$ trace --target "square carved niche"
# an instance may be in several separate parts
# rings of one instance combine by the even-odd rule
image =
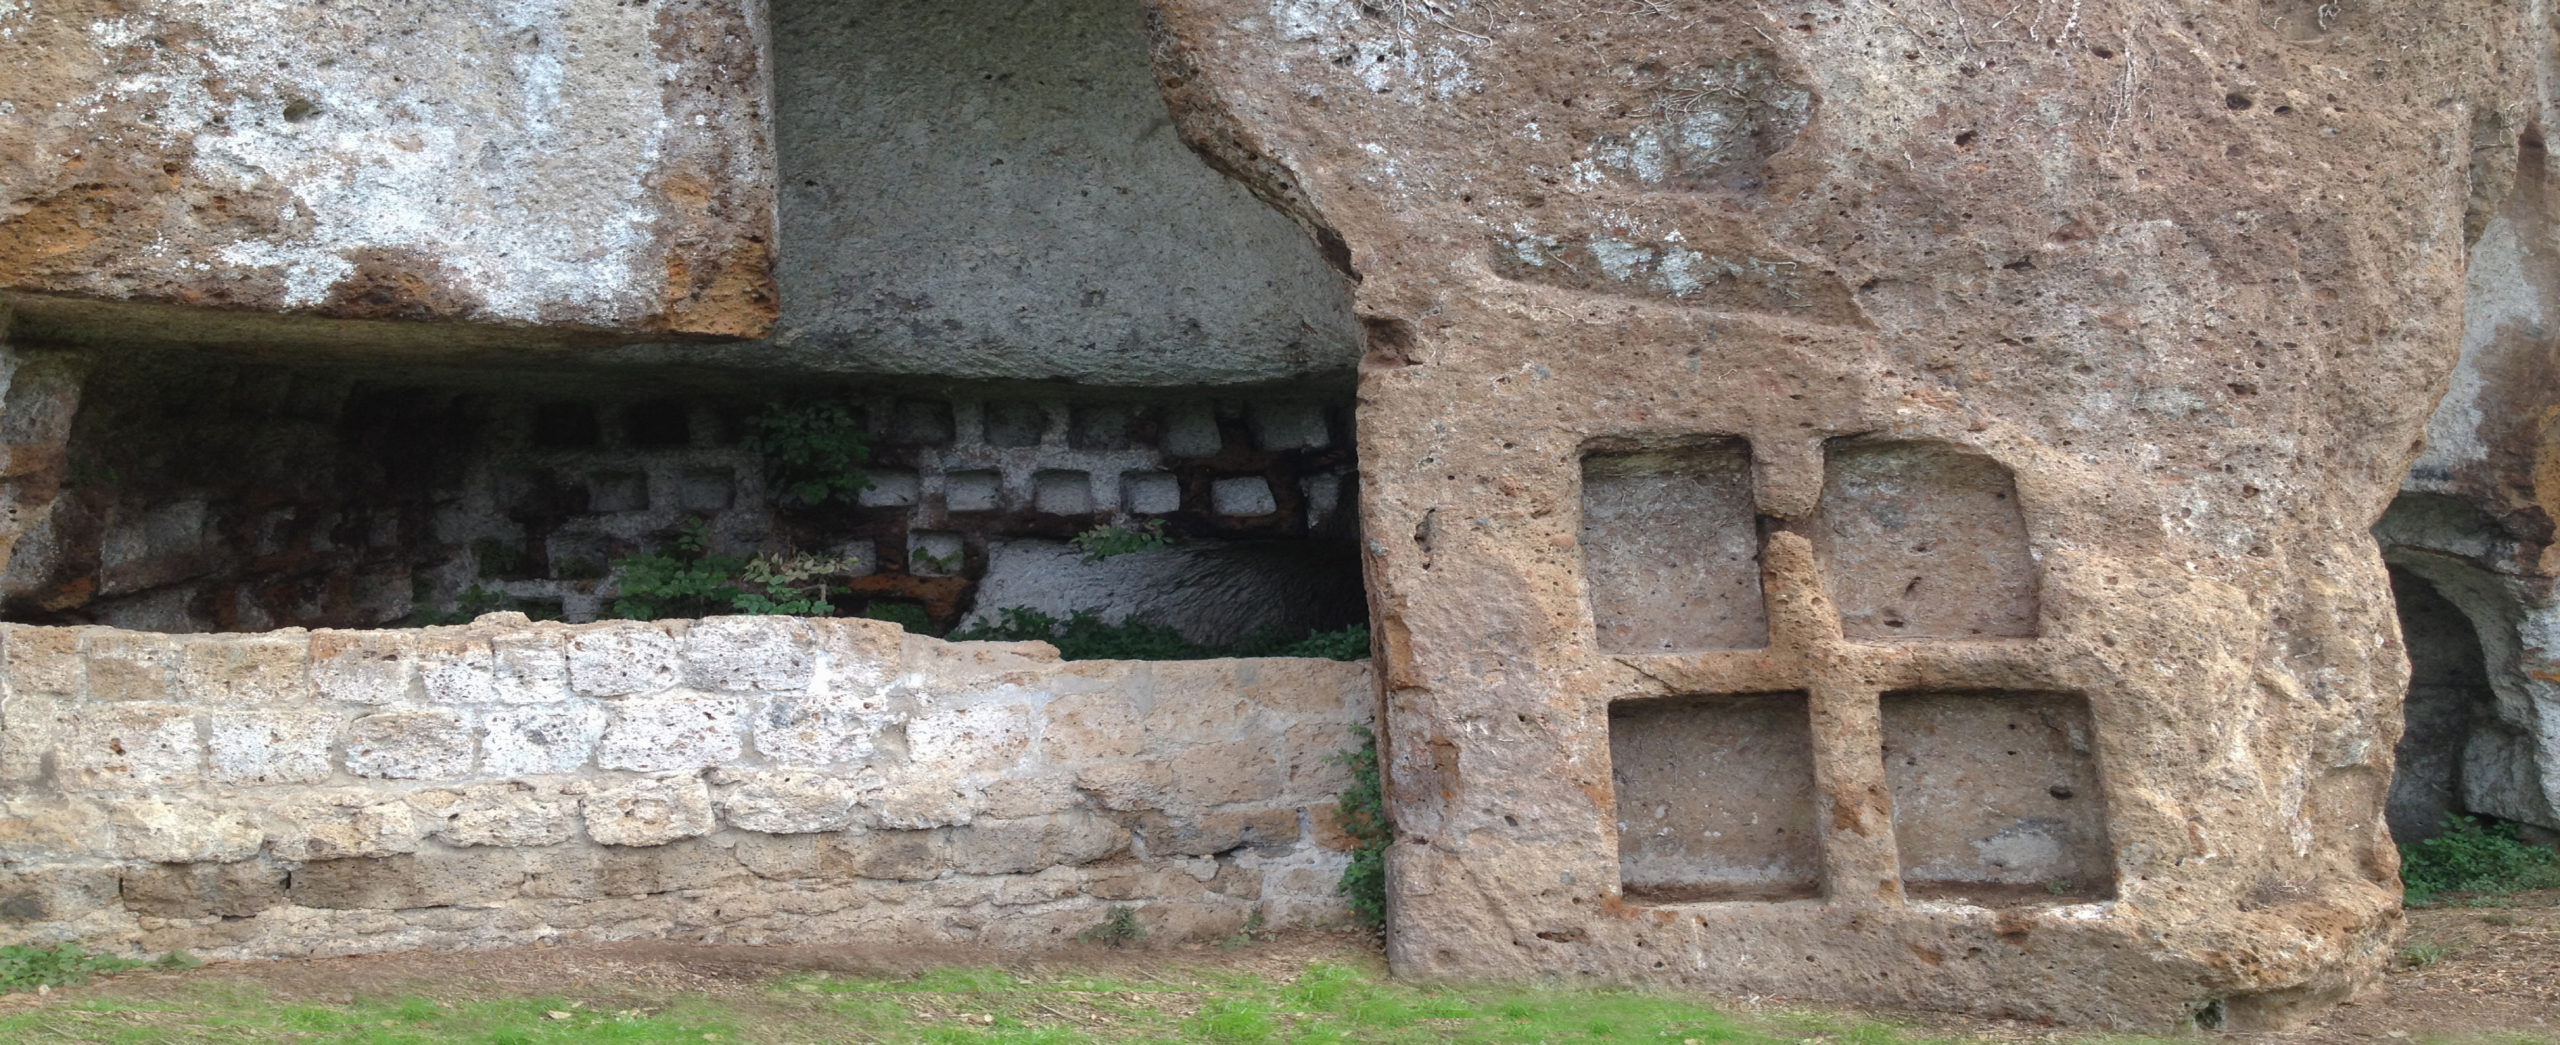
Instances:
[[[2115,874],[2088,703],[2080,694],[2049,692],[1901,692],[1884,694],[1881,705],[1883,752],[1905,893],[1915,899],[1955,899],[1990,906],[2083,902],[2114,896]]]
[[[1622,891],[1630,903],[1653,904],[1812,898],[1819,892],[1820,853],[1815,818],[1813,751],[1807,695],[1803,691],[1648,699],[1615,703],[1608,714]]]
[[[1581,545],[1585,583],[1600,650],[1615,653],[1660,653],[1763,648],[1768,640],[1759,561],[1759,542],[1748,446],[1740,439],[1714,439],[1667,447],[1589,453],[1583,460]]]
[[[1842,443],[1829,450],[1821,507],[1810,537],[1826,570],[1845,637],[1855,641],[2031,637],[2037,634],[2038,576],[2012,474],[1997,461],[1959,447],[1923,442]]]

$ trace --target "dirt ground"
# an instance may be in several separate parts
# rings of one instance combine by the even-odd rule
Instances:
[[[415,953],[292,961],[217,964],[184,972],[142,971],[44,995],[0,995],[0,1012],[100,998],[147,1000],[201,990],[210,983],[260,988],[281,1000],[328,1002],[401,995],[447,998],[537,994],[579,998],[594,1006],[648,1006],[689,994],[753,1013],[773,977],[804,970],[857,975],[893,975],[947,967],[1000,966],[1019,973],[1070,972],[1147,979],[1172,964],[1287,980],[1312,961],[1382,965],[1374,938],[1362,933],[1295,934],[1248,947],[1140,948],[1123,950],[1087,945],[1033,956],[964,948],[749,947],[652,942],[450,953]],[[2505,906],[2411,910],[2408,961],[2393,969],[2382,986],[2300,1030],[2277,1033],[2212,1033],[2200,1039],[2255,1045],[2318,1045],[2396,1041],[2560,1042],[2560,891],[2516,895]],[[1879,1012],[1868,1014],[1907,1025],[1917,1034],[2002,1042],[2070,1042],[2090,1040],[2088,1032],[1940,1014]],[[1735,1012],[1815,1007],[1786,999],[1732,999],[1724,1006]]]

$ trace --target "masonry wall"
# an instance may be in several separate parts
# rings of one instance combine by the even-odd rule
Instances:
[[[571,626],[494,613],[462,628],[177,636],[107,629],[0,626],[0,944],[68,940],[111,949],[246,958],[644,938],[761,942],[1062,944],[1124,904],[1160,936],[1188,940],[1232,934],[1258,913],[1267,927],[1335,924],[1346,917],[1332,891],[1347,845],[1328,816],[1345,777],[1326,757],[1349,746],[1374,701],[1366,664],[1284,659],[1184,662],[1060,662],[1046,644],[942,643],[877,621],[756,617]]]

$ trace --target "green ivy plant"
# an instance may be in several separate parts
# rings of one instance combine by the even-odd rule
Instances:
[[[1336,893],[1343,897],[1361,923],[1374,928],[1384,927],[1386,915],[1386,887],[1385,854],[1394,837],[1385,806],[1377,740],[1373,732],[1364,726],[1352,726],[1360,746],[1330,756],[1330,761],[1351,771],[1352,783],[1337,799],[1337,823],[1355,843],[1349,862],[1337,882]]]
[[[1173,538],[1165,533],[1163,519],[1154,519],[1139,527],[1112,525],[1099,526],[1075,535],[1070,542],[1084,552],[1084,562],[1096,563],[1122,555],[1165,547],[1173,543]]]
[[[747,447],[762,456],[768,481],[782,501],[812,506],[830,503],[851,503],[871,484],[861,470],[870,460],[870,442],[854,412],[841,403],[823,402],[797,406],[773,405],[748,419]]]

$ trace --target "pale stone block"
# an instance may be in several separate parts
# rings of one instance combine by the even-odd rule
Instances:
[[[522,704],[551,703],[568,697],[570,693],[566,647],[569,635],[563,630],[547,629],[491,637],[492,699],[502,703]]]
[[[853,783],[836,777],[812,773],[768,772],[752,774],[722,802],[723,817],[732,827],[771,834],[789,834],[840,830],[850,825],[857,792]]]
[[[571,688],[578,694],[611,697],[658,692],[679,683],[683,665],[676,638],[663,625],[635,622],[615,622],[579,629],[568,642],[567,655]]]
[[[342,717],[336,711],[307,709],[217,710],[209,713],[210,779],[222,783],[253,784],[311,783],[325,781],[333,774],[329,751]]]
[[[473,730],[459,712],[447,710],[383,711],[359,717],[350,725],[344,742],[346,770],[359,776],[401,779],[444,779],[468,775],[473,763]]]
[[[580,701],[571,703],[493,708],[481,715],[484,734],[481,745],[481,772],[495,776],[536,775],[574,772],[585,766],[593,755],[604,732],[607,713],[593,702]]]
[[[53,755],[69,734],[70,717],[65,703],[50,696],[20,693],[10,689],[0,689],[0,782],[22,783],[39,779],[44,775],[46,757]]]
[[[409,802],[429,824],[434,838],[449,845],[513,847],[546,846],[566,841],[576,830],[578,799],[526,782],[509,782],[449,790],[426,791],[410,796]]]
[[[865,804],[878,826],[897,830],[917,830],[966,824],[972,821],[986,805],[983,789],[966,781],[941,778],[911,776],[893,780]]]
[[[1077,773],[1076,786],[1100,801],[1105,808],[1124,811],[1157,808],[1163,805],[1172,780],[1170,767],[1160,762],[1129,762],[1084,768]]]
[[[255,915],[283,901],[286,870],[264,860],[226,863],[160,864],[127,870],[121,874],[120,899],[125,908],[141,915],[172,919],[241,918]]]
[[[81,630],[82,655],[87,665],[87,697],[100,701],[167,701],[180,698],[175,685],[179,654],[172,637],[165,634],[94,628]]]
[[[874,755],[876,737],[897,718],[888,712],[888,698],[877,689],[840,688],[831,679],[827,686],[800,693],[769,696],[755,722],[754,746],[764,757],[785,765],[816,766],[864,762]]]
[[[858,618],[819,618],[806,621],[815,637],[821,656],[819,677],[811,684],[817,689],[858,691],[876,689],[888,684],[900,671],[907,632],[896,623]]]
[[[312,692],[309,676],[309,635],[298,628],[272,634],[200,636],[179,639],[178,689],[183,699],[211,708],[307,703]]]
[[[983,704],[915,717],[908,722],[907,735],[910,760],[919,770],[930,774],[996,770],[1020,759],[1031,743],[1029,708],[1018,704]]]
[[[1126,849],[1130,834],[1121,826],[1089,813],[1080,812],[1011,820],[980,819],[950,832],[944,857],[952,870],[965,874],[1025,874],[1052,867],[1077,866],[1099,860]]]
[[[321,631],[310,634],[310,677],[318,699],[368,705],[397,703],[409,699],[417,675],[410,640],[416,633],[396,630],[377,631]]]
[[[701,619],[688,627],[682,642],[688,681],[698,688],[732,691],[781,691],[806,687],[811,680],[815,657],[815,636],[807,622],[795,618],[771,616],[727,616]]]
[[[1351,785],[1349,770],[1338,763],[1334,757],[1356,749],[1358,742],[1348,723],[1316,722],[1292,726],[1283,734],[1278,753],[1285,766],[1287,794],[1301,798],[1334,795]]]
[[[1062,696],[1045,706],[1046,721],[1041,740],[1044,755],[1053,764],[1077,766],[1136,756],[1144,748],[1146,728],[1135,705],[1118,693],[1100,692]]]
[[[1050,866],[1028,876],[1009,880],[998,886],[996,902],[1000,905],[1017,906],[1056,901],[1078,894],[1082,885],[1082,874],[1067,866]]]
[[[744,697],[679,690],[654,696],[633,698],[618,702],[598,748],[597,763],[604,768],[650,772],[713,767],[735,761],[741,754],[741,729],[745,703]]]
[[[5,657],[7,692],[13,695],[70,699],[84,697],[87,668],[81,653],[81,629],[0,625],[0,657]]]
[[[159,787],[196,783],[201,777],[202,751],[192,708],[167,704],[107,704],[73,709],[70,741],[64,747],[63,767],[68,785],[94,790]]]
[[[1241,695],[1243,688],[1236,675],[1240,668],[1256,662],[1224,660],[1216,661],[1167,662],[1154,665],[1155,699],[1144,723],[1152,749],[1162,752],[1177,752],[1205,743],[1229,741],[1263,734],[1261,715],[1255,706]]]
[[[494,656],[487,640],[463,632],[442,630],[421,635],[415,645],[416,669],[424,694],[431,702],[452,704],[486,703],[495,700]]]
[[[256,854],[266,838],[254,814],[244,810],[212,807],[197,803],[147,799],[118,803],[110,809],[109,826],[115,843],[110,857],[165,863],[240,861]]]
[[[1171,760],[1173,783],[1171,798],[1178,806],[1203,807],[1239,802],[1272,800],[1281,796],[1281,773],[1265,742],[1251,740],[1198,747],[1178,754]]]
[[[999,780],[988,783],[985,788],[987,816],[1010,819],[1049,814],[1064,811],[1078,804],[1079,800],[1072,775],[1064,773],[1054,773],[1035,777]]]
[[[715,826],[710,793],[703,781],[693,776],[638,781],[624,786],[602,790],[581,802],[589,838],[604,845],[653,846],[709,833]]]
[[[270,851],[278,860],[309,861],[361,857],[375,857],[414,852],[427,827],[403,799],[362,788],[349,788],[292,795],[270,806],[265,832]]]

